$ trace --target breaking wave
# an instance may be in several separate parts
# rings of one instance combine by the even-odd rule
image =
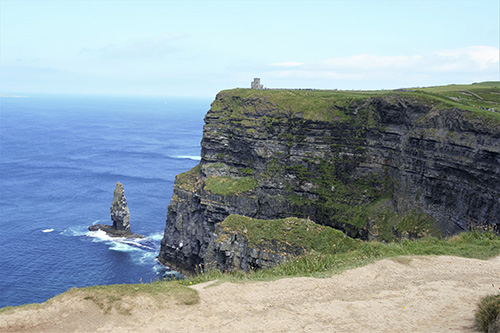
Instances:
[[[175,156],[171,156],[174,158],[184,159],[199,160],[197,161],[201,160],[201,156],[185,155],[177,155]]]

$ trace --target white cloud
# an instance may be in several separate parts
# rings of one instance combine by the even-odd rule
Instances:
[[[297,67],[303,65],[303,63],[297,62],[287,61],[289,62],[285,62],[275,63],[271,64],[271,66],[284,67]]]
[[[324,66],[330,68],[350,68],[367,70],[368,69],[393,68],[401,68],[414,66],[416,64],[423,58],[419,55],[407,56],[381,56],[365,54],[361,54],[359,55],[355,55],[344,57],[335,57],[327,59],[323,62]]]
[[[314,64],[300,64],[300,68],[291,66],[292,62],[277,63],[272,65],[289,68],[281,70],[271,70],[265,73],[265,77],[287,80],[291,82],[295,79],[312,81],[316,80],[324,82],[337,81],[357,83],[362,84],[369,81],[377,83],[381,86],[394,86],[434,84],[438,80],[445,83],[473,82],[480,78],[484,80],[500,80],[499,73],[500,51],[497,47],[485,46],[471,46],[471,47],[443,50],[439,50],[425,54],[383,56],[370,54],[358,54],[341,57],[333,57],[325,59]]]
[[[486,70],[493,67],[498,67],[498,63],[500,62],[500,50],[494,47],[488,46],[472,46],[468,47],[448,50],[442,50],[435,52],[436,58],[436,66],[432,67],[437,70],[451,71],[458,70]],[[442,69],[438,67],[442,65]]]
[[[266,77],[277,78],[292,78],[315,79],[323,79],[346,80],[361,80],[365,76],[361,73],[339,73],[334,71],[312,70],[282,70],[280,71],[271,71],[266,73]]]
[[[95,53],[105,57],[114,59],[119,58],[149,58],[163,56],[173,52],[176,50],[173,41],[187,37],[185,35],[175,34],[164,34],[153,38],[134,40],[121,44],[116,44],[112,43],[98,48],[82,48],[79,53],[83,55],[87,53],[91,54]]]

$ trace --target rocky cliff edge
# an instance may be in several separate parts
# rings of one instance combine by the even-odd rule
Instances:
[[[416,91],[380,92],[353,92],[297,90],[262,90],[236,89],[220,92],[206,115],[202,143],[201,160],[198,166],[176,177],[173,196],[168,209],[166,226],[159,256],[161,262],[191,270],[206,264],[207,250],[213,258],[213,242],[219,235],[215,228],[232,213],[263,220],[297,217],[335,228],[354,238],[390,240],[405,237],[419,237],[427,235],[449,235],[480,226],[498,230],[500,226],[500,114],[465,106],[440,95]]]

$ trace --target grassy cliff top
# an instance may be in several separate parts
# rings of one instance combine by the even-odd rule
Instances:
[[[244,89],[239,88],[221,91],[212,105],[212,111],[217,112],[230,108],[232,117],[244,117],[245,114],[250,114],[265,110],[278,113],[284,115],[299,115],[305,119],[324,121],[330,121],[337,117],[343,117],[345,109],[352,105],[362,103],[368,98],[381,94],[383,92],[365,92],[343,91],[315,90],[288,90],[284,89],[274,90],[264,90]]]
[[[358,242],[348,237],[340,231],[332,228],[319,225],[310,220],[291,217],[283,219],[266,220],[262,220],[239,215],[229,215],[220,225],[223,232],[228,235],[236,232],[245,236],[248,240],[251,246],[259,247],[260,243],[273,241],[303,248],[307,251],[313,250],[324,253],[331,253],[344,252],[355,248],[358,244]]]
[[[480,114],[492,115],[500,119],[500,81],[490,81],[488,82],[476,83],[468,85],[453,85],[419,88],[413,89],[419,93],[425,93],[433,95],[436,98],[444,98],[453,102],[453,106],[466,110],[470,110]],[[493,109],[497,112],[489,111]]]
[[[237,88],[220,92],[217,99],[212,106],[212,111],[223,111],[229,103],[234,116],[241,116],[245,113],[252,113],[252,108],[275,109],[281,113],[301,114],[305,119],[328,121],[343,115],[342,111],[353,105],[358,105],[370,98],[378,97],[392,99],[396,97],[404,98],[430,105],[431,107],[443,109],[450,108],[456,108],[473,112],[473,114],[500,123],[500,81],[493,81],[464,85],[452,85],[421,88],[413,88],[393,90],[365,91],[322,90],[302,89],[269,89],[261,90]],[[246,103],[249,99],[254,101],[253,106]]]

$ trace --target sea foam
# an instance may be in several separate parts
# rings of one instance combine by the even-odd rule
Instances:
[[[186,159],[197,160],[201,160],[201,156],[185,155],[177,155],[173,156],[173,158]]]

